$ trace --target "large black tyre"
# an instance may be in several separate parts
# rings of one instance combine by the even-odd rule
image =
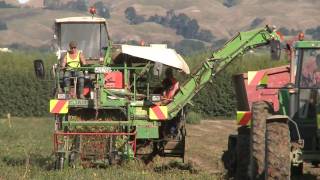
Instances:
[[[290,134],[288,125],[286,122],[276,121],[272,121],[267,123],[266,140],[266,169],[265,171],[266,175],[266,179],[271,180],[275,179],[279,180],[283,180],[290,179],[291,166],[290,157]]]
[[[250,142],[250,129],[247,127],[243,126],[238,128],[238,133],[236,149],[236,170],[235,179],[240,180],[245,180],[249,179],[248,172],[249,160],[250,146],[249,148]]]
[[[249,175],[251,179],[262,179],[264,178],[265,160],[265,143],[266,123],[266,119],[271,115],[273,110],[268,102],[262,101],[258,101],[253,103],[252,108],[252,116],[250,132],[250,154],[249,171]]]
[[[236,172],[236,168],[237,162],[236,162],[237,142],[238,135],[229,135],[228,140],[228,149],[225,151],[224,152],[221,159],[224,164],[224,166],[227,171],[227,176],[228,178],[232,178],[234,177]]]

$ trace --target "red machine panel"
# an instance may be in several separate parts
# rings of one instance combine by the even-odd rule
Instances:
[[[266,69],[258,71],[256,77],[253,77],[249,83],[248,80],[248,75],[247,73],[236,75],[234,77],[234,82],[235,86],[238,105],[238,111],[250,111],[252,103],[256,101],[264,100],[265,101],[272,102],[274,106],[274,110],[277,111],[279,110],[278,91],[279,88],[283,87],[290,82],[290,66],[282,66],[280,67]],[[257,82],[259,78],[259,74],[264,74],[268,76],[268,80],[267,87],[262,89],[257,88]]]
[[[105,73],[105,83],[104,87],[106,88],[113,89],[122,89],[123,87],[123,76],[122,72],[116,71],[111,72]]]

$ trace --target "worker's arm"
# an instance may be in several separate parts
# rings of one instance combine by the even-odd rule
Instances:
[[[67,55],[65,55],[63,59],[61,61],[61,67],[62,69],[66,67],[67,59]]]

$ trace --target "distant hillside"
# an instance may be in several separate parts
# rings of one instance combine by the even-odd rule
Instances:
[[[128,7],[134,7],[139,15],[148,18],[156,14],[161,15],[165,15],[168,10],[174,9],[176,13],[184,13],[188,16],[197,20],[201,29],[209,29],[216,39],[228,39],[237,32],[249,29],[258,26],[260,27],[266,24],[272,24],[278,27],[286,27],[287,29],[302,30],[318,26],[320,21],[320,1],[316,0],[211,0],[116,0],[102,0],[110,10],[111,17],[108,22],[112,38],[117,41],[125,42],[131,40],[139,41],[142,39],[147,42],[158,43],[165,41],[176,43],[182,40],[182,36],[176,34],[175,30],[155,23],[149,22],[136,25],[129,25],[128,21],[125,17],[124,12]],[[48,45],[52,36],[52,24],[55,18],[71,16],[89,15],[85,12],[79,12],[68,10],[55,10],[43,9],[43,0],[29,0],[27,4],[19,5],[16,0],[6,0],[4,1],[22,8],[0,8],[0,21],[7,22],[7,30],[0,30],[0,46],[7,46],[14,43],[23,44],[38,47]],[[56,0],[63,4],[71,0]],[[98,1],[90,0],[88,2],[89,6]]]

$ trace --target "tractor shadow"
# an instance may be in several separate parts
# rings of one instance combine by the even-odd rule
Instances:
[[[49,171],[54,169],[54,164],[52,156],[46,156],[39,154],[29,154],[28,157],[20,157],[4,156],[2,159],[2,160],[6,165],[11,166],[23,166],[38,167],[44,170]]]
[[[232,152],[229,150],[225,150],[223,153],[223,154],[221,158],[222,163],[223,162],[224,167],[226,171],[225,177],[226,179],[235,178],[235,170],[236,172],[235,165],[236,161],[235,158],[236,158],[234,152]]]

